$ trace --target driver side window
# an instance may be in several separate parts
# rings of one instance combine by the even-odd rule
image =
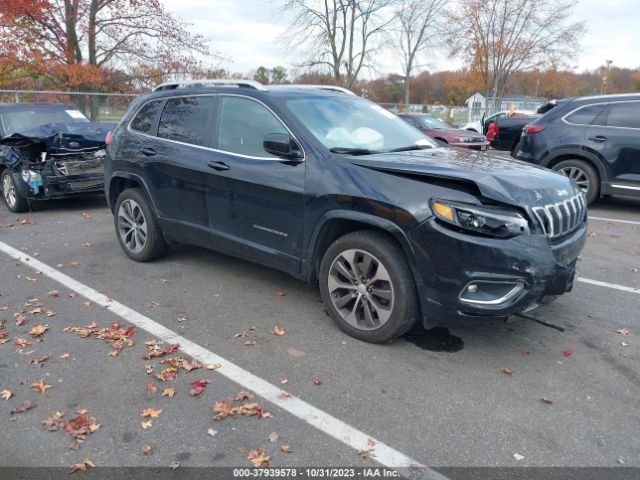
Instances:
[[[221,96],[218,135],[216,148],[223,151],[253,157],[278,158],[264,151],[263,142],[265,135],[273,133],[288,133],[283,124],[266,108],[256,101],[246,98],[234,96]]]

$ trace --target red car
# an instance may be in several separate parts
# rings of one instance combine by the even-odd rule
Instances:
[[[488,149],[490,143],[485,136],[471,131],[454,128],[443,121],[429,114],[417,113],[399,113],[398,116],[408,123],[429,136],[444,143],[454,146],[480,150],[484,150]]]

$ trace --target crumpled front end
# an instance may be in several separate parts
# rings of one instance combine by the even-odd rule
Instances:
[[[15,133],[0,140],[2,160],[11,172],[17,187],[25,198],[40,200],[92,193],[103,193],[104,175],[105,140],[107,132],[111,125],[105,124],[84,124],[80,126],[68,124],[56,124],[43,126],[26,132]]]

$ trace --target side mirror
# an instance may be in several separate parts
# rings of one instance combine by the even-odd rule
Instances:
[[[289,134],[283,133],[272,133],[265,135],[263,143],[263,147],[266,152],[272,155],[290,160],[299,160],[303,158],[303,155],[297,143],[293,140]]]

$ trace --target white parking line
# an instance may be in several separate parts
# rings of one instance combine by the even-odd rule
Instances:
[[[635,221],[616,219],[599,217],[589,216],[588,219],[590,220],[594,220],[610,222],[614,222],[627,224],[636,225],[640,225],[640,221]]]
[[[373,459],[388,468],[412,468],[411,476],[420,477],[432,480],[448,480],[444,476],[424,465],[325,412],[296,397],[284,400],[280,399],[281,389],[220,356],[183,337],[149,318],[34,258],[0,241],[0,250],[9,256],[31,267],[91,301],[108,309],[121,318],[145,330],[165,342],[172,344],[179,343],[182,352],[205,363],[218,363],[223,366],[216,371],[230,380],[251,391],[312,426],[357,451],[365,450],[372,447],[367,443],[370,439],[375,441]],[[420,466],[419,470],[415,470],[414,466]]]
[[[618,290],[630,293],[640,294],[640,288],[637,288],[620,285],[591,279],[582,277],[578,277],[578,281],[584,283],[599,286]]]

